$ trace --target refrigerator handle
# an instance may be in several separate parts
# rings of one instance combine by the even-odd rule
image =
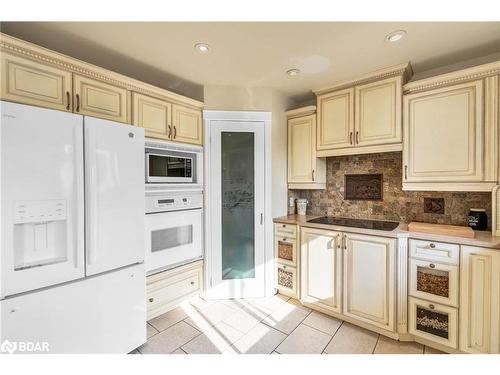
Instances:
[[[74,206],[76,211],[74,227],[76,234],[74,242],[75,243],[74,260],[74,267],[78,269],[79,259],[79,255],[83,254],[84,250],[83,243],[84,245],[83,234],[83,224],[81,221],[84,217],[84,199],[83,195],[84,187],[83,152],[83,141],[82,137],[83,127],[75,127],[74,132],[74,152],[75,174],[75,183],[76,201]],[[71,237],[73,237],[73,231],[71,231]]]
[[[96,187],[97,179],[97,166],[95,140],[94,130],[90,127],[86,126],[85,129],[86,143],[85,147],[86,163],[86,170],[88,173],[88,177],[86,186],[87,198],[87,210],[86,221],[88,230],[87,231],[87,264],[94,264],[97,260],[97,232],[98,228],[97,199],[97,191]]]

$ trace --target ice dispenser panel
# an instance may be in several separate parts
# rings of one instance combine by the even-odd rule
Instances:
[[[69,236],[67,222],[67,213],[66,200],[46,200],[42,201],[21,201],[15,202],[14,213],[14,268],[16,271],[34,267],[63,262],[67,260],[68,243]]]

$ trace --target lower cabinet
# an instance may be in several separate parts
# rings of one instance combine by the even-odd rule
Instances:
[[[298,297],[297,278],[297,274],[296,267],[289,266],[282,264],[277,263],[276,268],[276,286],[280,294],[286,295],[290,297],[296,298]]]
[[[322,308],[336,312],[341,314],[342,278],[342,265],[341,232],[320,230],[309,228],[303,228],[301,232],[301,300],[307,303],[316,305]]]
[[[149,276],[146,278],[147,312],[147,320],[151,319],[172,309],[185,300],[193,296],[200,294],[203,289],[203,262],[202,260]]]
[[[475,353],[493,353],[498,354],[500,350],[500,332],[499,328],[500,320],[500,250],[493,250],[482,248],[466,246],[462,246],[460,265],[461,276],[460,287],[460,351]]]
[[[354,234],[345,234],[344,281],[343,314],[390,331],[394,331],[395,327],[395,262],[396,240],[391,238]]]

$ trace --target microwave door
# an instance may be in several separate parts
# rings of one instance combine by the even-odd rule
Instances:
[[[186,158],[163,154],[159,154],[147,153],[147,182],[152,183],[188,183],[192,182],[192,158]]]

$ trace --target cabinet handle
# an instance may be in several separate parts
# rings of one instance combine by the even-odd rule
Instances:
[[[154,302],[154,298],[149,298],[149,302]]]
[[[70,109],[70,94],[68,90],[66,93],[67,102],[66,109],[67,110],[69,111]]]
[[[430,269],[431,268],[435,268],[435,264],[429,264]]]
[[[285,228],[286,226],[286,224],[282,224],[282,227]]]
[[[407,180],[407,172],[408,168],[406,164],[404,167],[404,169],[405,173],[404,171],[405,180]]]
[[[429,304],[429,308],[433,310],[434,308],[435,310],[435,306],[433,304]]]
[[[437,246],[433,243],[430,243],[429,247],[433,249]]]
[[[312,173],[312,181],[316,180],[315,179],[315,171],[313,168]]]
[[[352,146],[353,141],[352,143],[353,133],[354,132],[350,132],[349,138],[349,142]]]
[[[359,131],[356,131],[356,143],[359,144]]]
[[[191,281],[190,284],[193,285],[196,283],[193,281]]]
[[[171,138],[172,131],[171,130],[171,125],[168,125],[168,133],[167,138]]]
[[[284,265],[282,266],[283,268],[284,269],[288,268]]]
[[[176,137],[177,132],[176,131],[176,126],[173,126],[173,139],[177,138]]]
[[[79,94],[76,94],[76,112],[79,112],[80,108],[80,98]]]
[[[286,238],[283,238],[282,241],[286,241]]]
[[[339,236],[340,238],[340,234],[337,234],[337,248],[339,248],[340,250],[341,246],[341,242]]]

